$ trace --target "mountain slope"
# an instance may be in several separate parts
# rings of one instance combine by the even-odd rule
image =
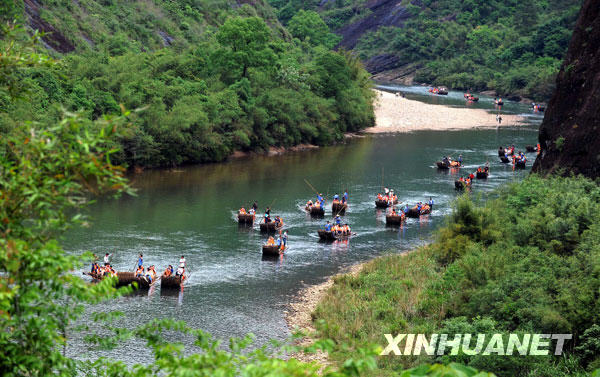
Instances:
[[[370,0],[365,2],[356,0],[344,1],[300,2],[296,0],[270,0],[278,8],[280,20],[285,24],[294,10],[300,8],[317,10],[332,30],[344,37],[340,43],[341,47],[353,49],[361,58],[372,73],[400,68],[401,73],[406,67],[408,72],[416,70],[416,81],[462,89],[482,90],[494,89],[502,95],[513,94],[541,99],[550,97],[554,86],[554,79],[568,45],[581,0],[511,0],[505,1],[493,0],[484,2],[451,0],[404,0],[400,1]]]
[[[357,131],[374,124],[371,83],[359,61],[351,55],[329,50],[335,39],[316,13],[297,21],[293,30],[312,36],[302,41],[293,38],[278,21],[272,8],[260,0],[184,0],[180,1],[152,0],[119,1],[115,0],[27,0],[13,2],[10,12],[31,28],[48,31],[42,38],[43,45],[58,61],[57,66],[26,67],[10,73],[10,83],[19,83],[19,89],[0,87],[0,137],[20,123],[29,121],[50,125],[60,122],[64,110],[77,111],[90,119],[119,115],[126,109],[128,126],[114,141],[120,152],[112,154],[112,161],[135,167],[150,167],[221,161],[237,151],[247,152],[268,150],[272,146],[287,147],[303,143],[323,145],[343,140],[344,133]],[[0,37],[0,54],[14,42],[26,38],[15,36],[14,31]],[[312,31],[313,21],[319,21],[322,26]],[[16,91],[20,93],[19,99],[12,96]]]
[[[539,138],[542,150],[533,167],[537,172],[561,172],[565,174],[581,174],[593,178],[600,178],[600,52],[597,48],[600,44],[600,8],[597,1],[587,0],[582,8],[568,52],[557,79],[557,88],[550,102],[541,127]]]

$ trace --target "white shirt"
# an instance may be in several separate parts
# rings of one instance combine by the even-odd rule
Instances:
[[[184,268],[185,266],[186,261],[185,258],[181,258],[179,262],[179,266],[180,268]]]
[[[105,255],[104,258],[104,263],[109,263],[109,259],[110,255]]]
[[[179,275],[182,275],[184,270],[184,269],[183,267],[179,267],[177,271],[178,276]]]

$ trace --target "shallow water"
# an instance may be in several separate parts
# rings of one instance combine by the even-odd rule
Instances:
[[[523,151],[526,144],[536,144],[537,125],[514,128],[447,132],[426,131],[394,136],[385,135],[353,139],[341,145],[271,157],[263,156],[223,163],[168,170],[147,171],[133,178],[134,186],[138,188],[138,196],[98,202],[89,210],[93,220],[91,228],[74,230],[67,235],[64,243],[67,250],[78,253],[89,250],[98,254],[113,253],[113,264],[117,270],[133,270],[139,253],[143,253],[145,265],[154,264],[160,272],[169,264],[175,265],[182,254],[186,257],[191,274],[182,294],[168,295],[158,287],[149,293],[114,300],[106,308],[124,311],[126,317],[119,323],[131,328],[156,317],[184,320],[192,327],[201,328],[222,339],[253,332],[259,345],[271,339],[283,339],[289,335],[283,316],[286,304],[303,285],[319,283],[342,268],[390,252],[402,252],[426,242],[451,210],[451,202],[457,196],[453,183],[458,175],[435,169],[433,163],[444,155],[462,155],[466,166],[460,171],[468,173],[489,160],[491,173],[488,180],[474,182],[472,194],[486,197],[491,190],[524,177],[528,171],[515,171],[498,161],[496,151],[499,145],[514,144]],[[346,243],[319,244],[316,232],[325,220],[311,220],[302,210],[304,203],[315,196],[305,180],[329,197],[348,188],[351,203],[344,218],[358,234]],[[271,205],[273,215],[282,216],[289,234],[289,248],[279,260],[262,260],[261,246],[267,238],[255,228],[239,228],[236,222],[236,209],[248,205],[257,200],[260,209]],[[394,188],[401,201],[410,204],[433,197],[436,203],[432,214],[420,219],[409,219],[401,229],[385,228],[385,212],[374,208],[374,198],[383,185]],[[130,363],[147,361],[151,354],[140,353],[138,344],[131,341],[116,351],[90,354],[115,357]],[[81,341],[73,340],[70,346],[70,353],[81,353]],[[536,154],[529,153],[528,170]],[[332,215],[328,205],[325,219]]]

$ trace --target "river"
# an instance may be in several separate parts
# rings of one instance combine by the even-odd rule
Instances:
[[[93,221],[90,228],[71,230],[62,242],[70,252],[78,253],[88,250],[98,254],[113,253],[112,263],[117,270],[133,270],[138,254],[143,253],[145,265],[154,264],[160,272],[169,264],[175,265],[181,255],[185,255],[191,275],[181,295],[165,295],[158,286],[151,294],[135,295],[112,301],[103,308],[122,311],[126,314],[119,324],[129,327],[145,323],[154,317],[185,320],[190,326],[203,329],[222,339],[254,332],[258,344],[264,344],[270,339],[284,339],[290,334],[283,318],[286,305],[302,286],[321,282],[341,269],[386,253],[400,253],[425,243],[451,210],[451,203],[457,195],[453,183],[457,176],[434,168],[434,162],[444,155],[462,155],[466,166],[461,170],[468,173],[489,160],[491,173],[488,181],[475,181],[471,195],[487,197],[493,189],[524,178],[528,171],[516,171],[499,162],[496,151],[499,145],[514,144],[519,149],[536,142],[539,119],[534,117],[530,125],[492,130],[444,131],[427,131],[396,135],[380,135],[351,139],[340,145],[270,157],[261,156],[221,163],[167,170],[146,171],[133,177],[133,184],[138,190],[137,196],[111,200],[101,200],[88,209]],[[344,219],[357,234],[348,243],[319,244],[316,232],[325,220],[313,220],[303,212],[303,203],[316,197],[306,181],[329,197],[347,188],[350,195],[349,209]],[[267,238],[256,229],[239,228],[236,222],[236,210],[253,202],[257,201],[261,210],[270,205],[273,214],[282,216],[289,234],[289,248],[283,257],[275,261],[261,259],[261,246]],[[383,185],[395,189],[401,201],[412,204],[432,197],[436,203],[432,214],[420,219],[409,219],[401,229],[385,228],[385,212],[374,209],[374,198]],[[117,350],[90,354],[114,357],[130,362],[146,362],[150,353],[140,351],[136,342],[129,342]],[[401,88],[414,99],[432,100],[418,88]],[[80,341],[74,340],[70,345],[70,352],[81,353]],[[510,111],[527,113],[526,106],[509,105]],[[529,153],[528,170],[536,154]],[[452,93],[445,101],[453,101],[457,93]],[[331,209],[328,205],[326,219],[331,217]]]

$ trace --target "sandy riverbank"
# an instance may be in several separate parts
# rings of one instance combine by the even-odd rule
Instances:
[[[456,108],[443,105],[437,105],[429,104],[396,96],[391,93],[375,90],[377,94],[375,102],[375,110],[376,126],[364,130],[365,133],[399,133],[423,130],[456,130],[476,128],[494,128],[499,126],[495,115],[482,109]],[[502,114],[502,121],[500,127],[517,125],[524,123],[524,118],[516,115]]]
[[[315,331],[312,319],[312,314],[321,300],[333,285],[335,276],[346,274],[357,275],[368,261],[360,264],[354,265],[338,274],[330,277],[323,283],[307,287],[300,290],[293,301],[289,304],[285,315],[285,319],[289,329],[293,331],[297,329],[310,334]],[[326,352],[320,352],[308,354],[301,352],[290,356],[304,362],[310,362],[315,361],[322,365],[329,365]],[[301,346],[307,346],[313,343],[313,339],[309,337],[305,337],[297,343]]]

